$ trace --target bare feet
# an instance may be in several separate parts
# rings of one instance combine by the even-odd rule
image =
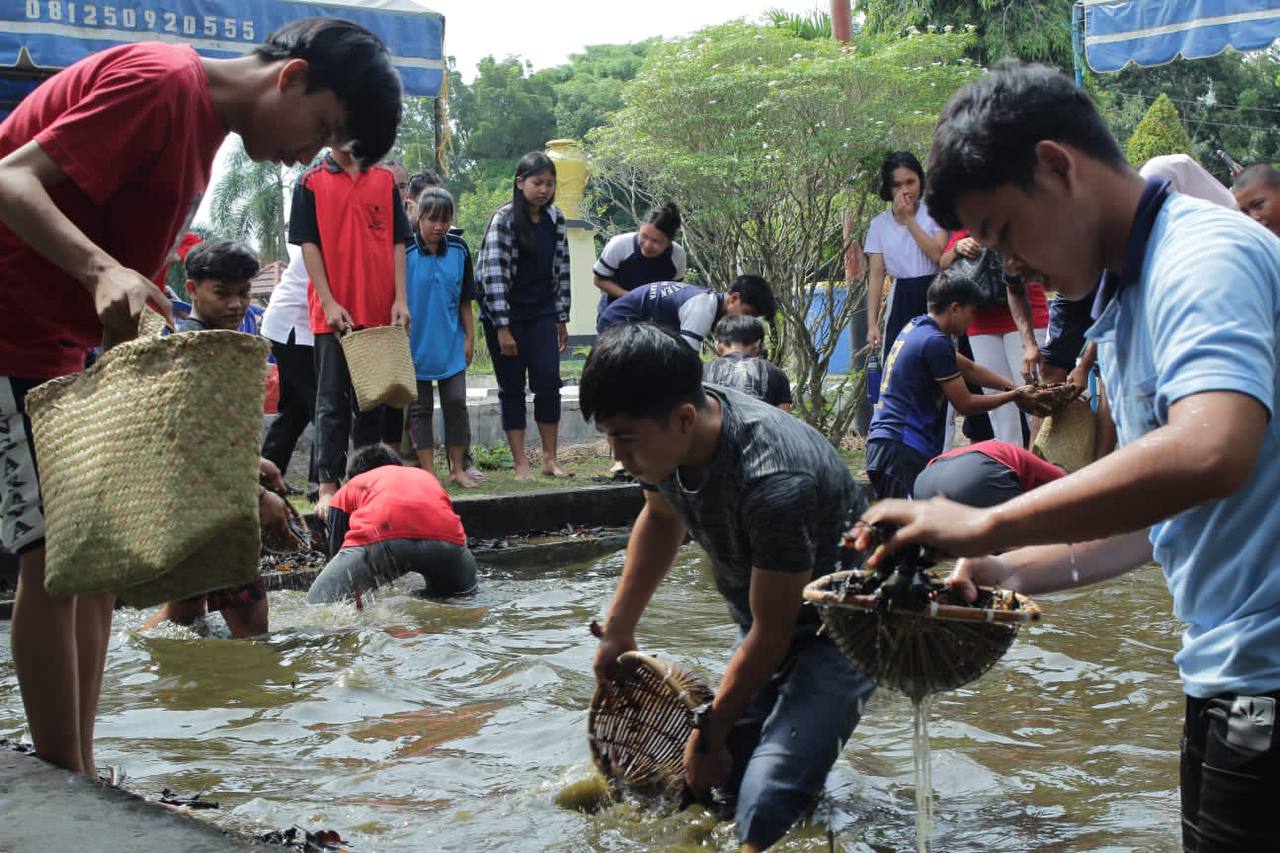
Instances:
[[[476,467],[473,465],[464,472],[469,479],[476,483],[480,483],[487,480],[487,476]]]
[[[327,514],[332,498],[337,493],[337,487],[336,483],[321,483],[318,492],[318,497],[313,512],[323,520],[327,520]]]
[[[469,477],[467,472],[461,471],[454,471],[449,476],[449,481],[461,488],[466,489],[476,488],[479,484]]]
[[[527,464],[523,466],[517,466],[515,469],[514,479],[518,481],[529,481],[534,477],[531,469]]]
[[[555,461],[548,462],[544,461],[542,465],[541,472],[545,476],[561,479],[574,477],[574,474],[566,471]]]

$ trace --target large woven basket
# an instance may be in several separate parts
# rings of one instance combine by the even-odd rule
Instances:
[[[1096,417],[1088,401],[1076,398],[1057,409],[1053,414],[1044,420],[1032,448],[1035,454],[1071,472],[1076,471],[1094,461],[1096,441]]]
[[[713,698],[712,690],[695,675],[667,662],[633,651],[619,656],[620,678],[611,685],[612,691],[598,685],[592,699],[588,720],[588,734],[591,753],[597,767],[615,789],[643,796],[667,798],[685,803],[692,798],[684,783],[684,753],[692,728],[692,710]]]
[[[914,700],[964,685],[985,673],[1008,649],[1022,624],[1039,619],[1040,611],[1030,599],[1004,590],[981,590],[978,606],[931,602],[921,609],[888,608],[873,595],[855,594],[846,589],[846,583],[855,573],[843,570],[820,578],[805,586],[804,599],[819,606],[823,623],[842,653],[876,684],[894,689]]]
[[[148,334],[144,322],[143,336],[110,349],[86,372],[46,382],[27,394],[46,522],[46,589],[55,596],[114,591],[130,605],[141,607],[254,580],[260,549],[257,482],[267,340],[233,331],[206,331],[158,337]]]
[[[366,328],[344,334],[340,338],[360,411],[369,411],[382,403],[401,408],[417,399],[416,377],[407,332],[399,325]]]

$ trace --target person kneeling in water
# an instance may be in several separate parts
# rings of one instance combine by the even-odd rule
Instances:
[[[446,596],[473,592],[476,587],[476,561],[466,545],[466,534],[445,490],[430,471],[404,466],[397,452],[383,443],[363,447],[352,455],[347,469],[348,481],[334,496],[328,512],[329,550],[333,556],[308,591],[308,603],[326,603],[354,597],[390,582],[408,572],[419,572],[426,580],[426,591],[433,596]]]

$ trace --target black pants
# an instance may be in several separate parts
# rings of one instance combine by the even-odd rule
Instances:
[[[502,426],[505,431],[526,429],[525,382],[528,374],[528,385],[534,396],[534,418],[537,423],[558,423],[561,415],[560,389],[561,385],[557,322],[554,315],[525,321],[512,321],[509,327],[517,345],[517,356],[502,355],[495,328],[487,320],[483,325],[498,384]]]
[[[868,477],[878,500],[893,498],[903,499],[912,497],[915,479],[926,467],[928,458],[901,442],[884,439],[872,439],[867,442],[865,461]]]
[[[355,425],[353,430],[353,413],[355,409],[355,397],[345,356],[337,337],[332,332],[315,335],[314,355],[316,378],[314,457],[318,482],[341,482],[345,475],[347,449],[353,437],[357,448],[382,441],[385,427],[384,415],[378,410],[354,415]]]
[[[1280,804],[1280,742],[1275,735],[1275,711],[1280,699],[1280,691],[1262,696],[1250,697],[1229,694],[1207,699],[1187,698],[1181,757],[1181,797],[1184,851],[1191,853],[1223,853],[1227,851],[1260,851],[1277,849],[1274,809]]]
[[[278,367],[280,392],[277,417],[268,429],[262,448],[262,455],[276,465],[282,473],[286,471],[299,437],[314,417],[316,393],[316,378],[313,347],[296,343],[292,330],[286,343],[272,341],[271,348]],[[314,452],[308,470],[308,483],[317,483]]]
[[[353,442],[358,447],[381,442],[389,445],[398,451],[402,442],[405,419],[405,409],[383,404],[366,413],[360,412],[353,395]]]

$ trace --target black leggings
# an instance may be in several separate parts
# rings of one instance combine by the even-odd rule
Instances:
[[[1275,713],[1279,692],[1255,697],[1230,694],[1207,699],[1187,698],[1181,757],[1181,797],[1184,852],[1193,853],[1224,853],[1228,851],[1259,851],[1276,849],[1276,815],[1271,811],[1280,805],[1280,745],[1275,736]]]

